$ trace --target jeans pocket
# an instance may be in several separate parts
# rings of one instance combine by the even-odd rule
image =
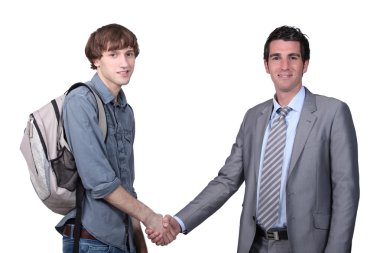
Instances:
[[[89,245],[88,252],[89,253],[107,253],[111,252],[110,246],[106,245]]]

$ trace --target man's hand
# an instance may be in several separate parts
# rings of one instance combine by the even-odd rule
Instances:
[[[180,225],[178,223],[174,218],[169,215],[165,215],[165,216],[162,220],[163,231],[160,233],[151,227],[147,226],[146,230],[145,231],[148,237],[151,241],[157,245],[159,245],[163,246],[168,244],[175,240],[177,235],[180,233],[181,229]]]
[[[150,229],[152,237],[156,238],[154,239],[156,240],[165,243],[164,239],[163,240],[163,235],[164,229],[163,224],[164,224],[162,215],[154,213],[149,214],[147,217],[143,222],[144,226],[145,224],[146,230],[149,229]],[[167,245],[169,242],[166,243]]]

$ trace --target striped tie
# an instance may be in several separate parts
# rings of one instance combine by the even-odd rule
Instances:
[[[280,186],[281,182],[282,166],[284,153],[284,149],[286,141],[286,125],[285,118],[291,109],[290,107],[284,107],[277,110],[280,115],[273,123],[271,131],[269,135],[266,147],[260,184],[260,188],[258,210],[257,219],[261,226],[267,230],[271,228],[278,220],[279,204]]]

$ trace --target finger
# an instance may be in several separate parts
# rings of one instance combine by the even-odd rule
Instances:
[[[156,232],[153,233],[149,235],[148,234],[148,238],[151,240],[153,240],[157,241],[161,239],[161,237],[160,233]]]
[[[155,232],[154,231],[154,230],[150,228],[146,228],[145,231],[146,234],[149,235]]]
[[[170,232],[168,232],[163,235],[163,239],[165,243],[166,244],[167,244],[171,243],[174,239],[174,238]]]
[[[156,242],[156,245],[159,246],[165,246],[166,245],[163,239],[159,240],[161,241]]]
[[[158,234],[157,236],[151,239],[152,242],[157,243],[163,240],[163,238],[161,234]]]
[[[171,216],[167,215],[166,214],[162,220],[163,226],[165,228],[169,227],[170,222],[171,218]]]
[[[168,230],[167,234],[170,234],[173,241],[174,240],[175,240],[178,233],[177,233],[173,227],[174,226],[170,226]]]

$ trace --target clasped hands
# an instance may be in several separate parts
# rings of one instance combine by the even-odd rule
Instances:
[[[163,246],[167,245],[176,239],[176,236],[181,232],[181,228],[179,224],[176,220],[176,219],[169,215],[165,215],[163,218],[162,215],[156,215],[156,216],[152,222],[148,223],[146,227],[145,232],[147,236],[151,241],[151,242],[156,244],[157,245]]]

